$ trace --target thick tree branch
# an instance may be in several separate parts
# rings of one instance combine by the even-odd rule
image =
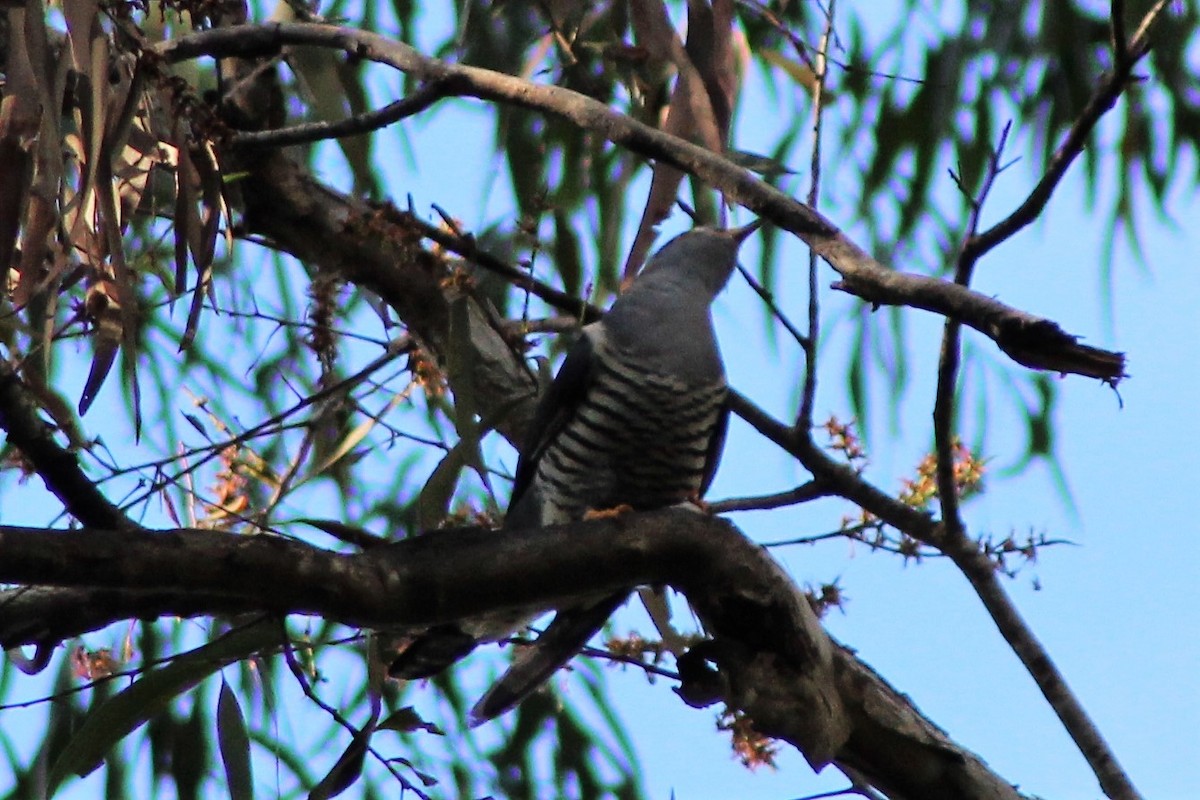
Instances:
[[[589,595],[646,583],[667,583],[685,593],[714,639],[697,649],[702,661],[720,666],[718,681],[728,702],[746,712],[763,733],[793,743],[817,769],[832,762],[863,775],[894,798],[1020,798],[1018,793],[971,754],[958,747],[881,678],[826,636],[805,598],[771,557],[723,521],[677,509],[505,534],[475,529],[438,532],[347,557],[271,535],[242,536],[202,530],[53,532],[0,526],[0,581],[66,587],[0,595],[0,643],[9,647],[35,640],[52,626],[32,624],[28,616],[64,611],[72,599],[108,598],[120,615],[147,618],[162,614],[255,611],[316,614],[348,624],[378,627],[427,625],[503,608],[556,606]]]
[[[1005,353],[1024,366],[1095,377],[1115,383],[1125,375],[1122,354],[1079,345],[1076,337],[1061,330],[1054,322],[1022,312],[961,286],[930,277],[889,269],[862,250],[821,214],[767,184],[717,154],[637,122],[592,99],[560,87],[539,85],[489,70],[449,64],[425,56],[406,45],[372,33],[323,25],[297,24],[253,25],[204,31],[157,45],[154,52],[171,63],[202,56],[245,57],[274,54],[288,43],[340,48],[352,56],[388,64],[421,80],[442,82],[448,93],[521,106],[560,116],[635,153],[669,163],[698,177],[722,191],[726,197],[797,235],[842,276],[837,286],[875,304],[906,305],[952,317],[992,338]]]
[[[379,295],[398,315],[416,339],[443,363],[449,337],[449,302],[442,284],[450,273],[444,260],[418,246],[420,238],[430,236],[429,226],[390,205],[377,206],[327,188],[280,152],[247,154],[235,167],[248,173],[239,185],[246,208],[245,225],[285,252]],[[504,337],[491,326],[476,304],[472,303],[469,334],[475,350],[473,365],[479,414],[495,423],[498,430],[511,441],[518,442],[533,409],[534,381]]]

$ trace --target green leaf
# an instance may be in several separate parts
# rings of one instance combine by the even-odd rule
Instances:
[[[782,174],[795,174],[797,173],[778,160],[762,155],[746,151],[730,150],[725,153],[726,158],[739,166],[754,172],[769,180]]]
[[[274,620],[262,620],[244,627],[236,629],[205,645],[176,658],[168,666],[149,672],[129,687],[89,712],[51,768],[47,780],[47,797],[53,796],[65,778],[71,775],[85,776],[95,769],[118,742],[165,709],[170,702],[228,664],[235,662],[261,649],[277,644],[280,637],[279,623]]]
[[[218,698],[216,721],[218,744],[226,775],[226,781],[231,800],[253,800],[253,782],[250,755],[250,744],[241,708],[236,695],[223,678]]]
[[[582,286],[583,267],[579,241],[572,227],[569,215],[557,209],[554,215],[555,228],[554,255],[555,265],[558,270],[564,290],[573,296],[579,296]]]
[[[425,720],[410,706],[405,706],[395,711],[378,724],[378,728],[384,730],[393,730],[404,733],[421,730],[437,735],[444,735],[443,731],[436,725]]]
[[[801,86],[810,94],[815,92],[817,83],[815,74],[810,67],[795,60],[789,58],[774,50],[762,49],[756,54],[769,64],[783,71],[796,83]]]
[[[442,458],[421,490],[418,501],[418,525],[424,530],[436,527],[446,516],[462,470],[466,465],[466,454],[461,440]]]

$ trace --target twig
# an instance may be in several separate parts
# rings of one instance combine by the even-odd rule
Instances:
[[[1114,107],[1117,100],[1133,80],[1132,70],[1136,63],[1148,53],[1151,46],[1149,35],[1154,26],[1160,19],[1170,0],[1159,0],[1146,14],[1125,51],[1125,58],[1118,57],[1113,69],[1104,75],[1089,101],[1052,157],[1045,173],[1023,203],[1006,218],[968,242],[965,251],[973,257],[978,258],[1009,238],[1038,218],[1069,167],[1084,149],[1087,139],[1102,116]]]
[[[580,654],[589,657],[630,665],[649,673],[673,680],[679,680],[680,676],[677,672],[660,667],[655,664],[644,661],[636,657],[613,652],[606,649],[587,646],[580,650]]]
[[[829,492],[817,481],[810,481],[790,490],[773,494],[742,498],[733,498],[706,504],[712,513],[723,513],[752,510],[766,510],[800,504],[824,497],[829,496]]]
[[[808,263],[808,332],[807,341],[804,345],[806,364],[800,407],[795,423],[796,428],[807,430],[812,427],[817,381],[817,357],[820,328],[818,284],[819,266],[816,252],[810,249]],[[818,208],[820,191],[822,126],[828,62],[828,52],[834,28],[836,0],[830,0],[825,27],[818,48],[814,71],[813,110],[813,141],[810,165],[811,181],[807,204],[814,209]]]
[[[411,349],[413,341],[407,336],[401,336],[389,344],[387,351],[354,374],[336,383],[321,389],[302,399],[290,408],[265,420],[242,433],[228,438],[220,446],[212,445],[200,449],[207,452],[193,464],[174,474],[152,483],[142,495],[135,499],[132,503],[142,502],[160,490],[164,485],[178,481],[181,477],[193,473],[202,466],[217,457],[225,448],[249,441],[283,422],[289,417],[331,396],[350,389],[368,378],[372,373]],[[302,423],[296,427],[305,427]]]
[[[961,354],[961,323],[949,317],[945,323],[938,368],[933,415],[933,421],[936,456],[936,478],[943,525],[947,536],[956,541],[965,537],[965,527],[960,514],[957,482],[955,476],[954,422],[958,372]],[[979,195],[971,200],[971,212],[956,267],[954,282],[965,287],[969,285],[978,258],[969,252],[967,244],[975,237],[986,200],[1001,170],[1001,159],[1011,127],[1009,122],[1003,129],[999,141],[991,151]]]
[[[343,716],[337,709],[320,698],[315,691],[304,672],[303,668],[296,659],[285,625],[282,651],[287,665],[307,698],[325,712],[339,725],[349,732],[353,739],[369,735],[374,726],[378,711],[373,709],[369,728],[360,729]],[[364,748],[398,780],[403,788],[412,791],[423,800],[431,800],[430,796],[425,793],[398,771],[390,759],[384,756],[367,742]]]
[[[420,87],[411,95],[379,109],[352,116],[343,120],[314,122],[284,128],[262,131],[242,131],[233,133],[227,141],[234,146],[255,147],[280,147],[353,136],[379,129],[425,110],[446,94],[446,88],[441,82],[434,80]]]
[[[807,354],[810,348],[810,339],[797,328],[778,306],[772,293],[768,290],[746,269],[740,263],[736,265],[738,271],[759,297],[767,306],[773,317],[778,320]]]
[[[495,255],[479,249],[473,236],[459,232],[451,232],[426,222],[415,215],[405,212],[398,212],[404,216],[403,222],[418,231],[421,236],[489,271],[502,277],[518,288],[525,289],[554,308],[589,322],[599,319],[600,311],[583,300],[542,282]]]
[[[751,9],[783,36],[789,40],[801,61],[815,73],[816,69],[810,56],[808,45],[789,29],[769,7],[757,0],[735,0],[739,5]],[[826,56],[829,62],[848,73],[861,73],[886,80],[921,85],[925,83],[925,79],[866,69]]]

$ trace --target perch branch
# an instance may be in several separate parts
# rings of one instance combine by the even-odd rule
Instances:
[[[171,595],[209,598],[221,612],[308,613],[351,625],[424,626],[506,608],[548,607],[577,602],[579,597],[645,583],[666,583],[684,592],[714,639],[702,645],[705,662],[718,664],[723,698],[748,714],[762,733],[791,743],[816,767],[842,763],[893,797],[1017,800],[1022,796],[974,756],[954,744],[903,696],[825,634],[803,595],[774,560],[724,521],[678,509],[508,533],[463,528],[424,535],[355,555],[340,555],[274,535],[243,536],[203,530],[148,531],[50,531],[0,526],[0,581],[95,590],[140,592],[145,602],[133,615],[143,619],[180,610]],[[15,619],[16,607],[0,601],[0,643],[12,647],[26,642],[13,631],[30,631],[29,619]],[[22,616],[37,612],[36,603],[19,608]],[[473,592],[458,590],[469,579]]]

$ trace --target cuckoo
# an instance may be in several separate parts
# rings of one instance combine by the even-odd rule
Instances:
[[[699,227],[676,237],[662,247],[601,320],[585,327],[538,406],[520,455],[505,528],[513,531],[581,520],[591,512],[615,509],[651,510],[699,499],[712,481],[723,444],[727,420],[727,382],[711,318],[711,304],[730,279],[741,243],[759,226],[723,230]],[[626,591],[561,610],[537,642],[520,653],[508,671],[472,710],[473,721],[480,722],[509,710],[568,661],[627,598]],[[417,639],[392,664],[391,675],[410,679],[431,676],[464,655],[480,642],[501,639],[529,622],[526,618],[472,620],[453,627],[444,626]]]

